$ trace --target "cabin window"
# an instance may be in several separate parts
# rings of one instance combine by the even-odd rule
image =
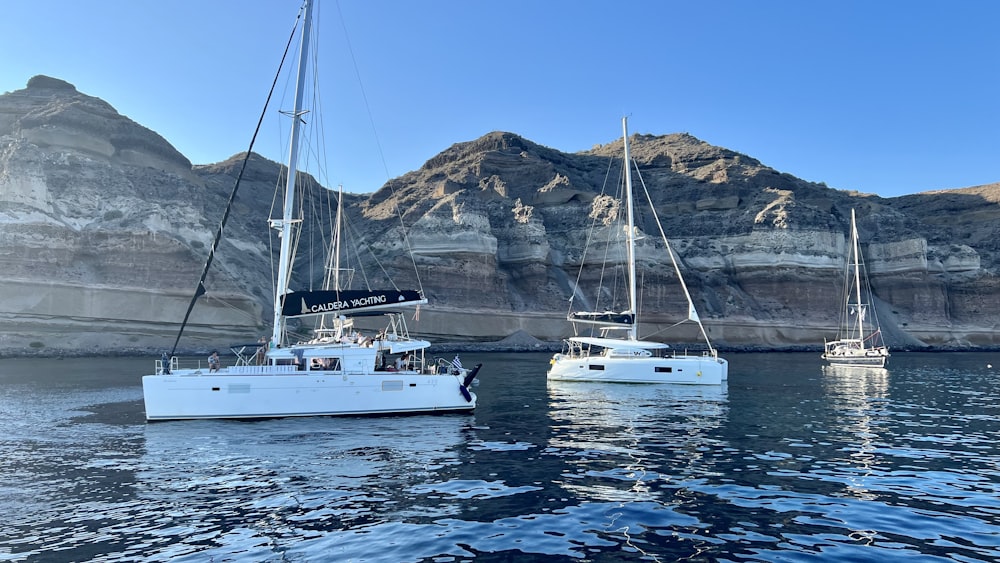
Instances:
[[[603,371],[605,368],[605,366],[600,364],[591,364],[587,367],[591,370],[598,370]]]
[[[404,382],[400,380],[393,380],[389,381],[383,381],[382,386],[382,391],[400,391],[404,389]]]
[[[672,367],[660,367],[658,366],[654,368],[654,371],[658,373],[671,373],[672,371]]]
[[[341,371],[341,365],[340,358],[318,358],[310,358],[310,370],[321,371]]]

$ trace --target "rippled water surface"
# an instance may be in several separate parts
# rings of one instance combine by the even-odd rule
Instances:
[[[413,561],[782,561],[815,560],[1000,561],[1000,354],[899,354],[887,370],[833,371],[822,367],[817,354],[730,354],[731,380],[722,388],[545,382],[547,354],[466,354],[463,363],[485,362],[477,389],[481,407],[472,415],[144,423],[139,376],[151,368],[153,359],[0,360],[0,561]]]

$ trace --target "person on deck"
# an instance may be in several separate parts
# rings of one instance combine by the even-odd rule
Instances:
[[[262,335],[258,341],[258,347],[254,355],[252,362],[255,364],[260,365],[264,364],[268,343],[267,338]]]
[[[220,360],[217,351],[213,351],[208,358],[208,364],[210,372],[215,372],[219,371],[220,367]]]

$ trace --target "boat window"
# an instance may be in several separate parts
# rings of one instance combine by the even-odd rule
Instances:
[[[654,369],[655,372],[662,373],[671,373],[672,371],[672,367],[664,367],[656,366]]]
[[[603,371],[605,368],[605,366],[600,364],[589,364],[589,366],[588,366],[590,370],[599,370]]]
[[[333,371],[340,371],[341,367],[340,358],[335,357],[331,358],[312,358],[310,361],[310,370]]]

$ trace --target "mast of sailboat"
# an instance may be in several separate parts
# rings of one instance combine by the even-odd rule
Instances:
[[[636,340],[638,319],[636,270],[635,257],[635,236],[631,168],[628,142],[627,117],[622,117],[624,153],[625,183],[627,218],[627,238],[626,257],[629,270],[628,276],[629,286],[630,311],[632,318],[629,334],[631,340]]]
[[[865,349],[864,340],[864,320],[865,316],[864,305],[862,302],[860,276],[860,248],[855,216],[855,211],[852,207],[851,215],[852,251],[854,255],[854,284],[856,293],[856,297],[858,321],[858,337],[862,349]]]
[[[341,238],[340,234],[341,230],[342,213],[343,199],[342,201],[343,188],[340,184],[338,193],[337,214],[335,224],[335,240],[333,256],[334,261],[333,268],[333,281],[332,288],[337,291],[341,290],[340,277],[341,266],[340,263]]]
[[[312,21],[312,0],[304,0],[304,15],[297,74],[296,89],[293,108],[291,113],[292,121],[285,193],[282,220],[271,220],[271,226],[279,230],[280,244],[279,264],[274,305],[274,324],[271,342],[275,345],[280,344],[284,335],[285,321],[282,311],[283,301],[288,290],[291,271],[292,229],[293,223],[297,222],[293,218],[295,195],[296,170],[299,146],[299,129],[301,122],[300,116],[306,113],[302,108],[302,102],[304,95],[305,76],[307,68],[310,32]]]

